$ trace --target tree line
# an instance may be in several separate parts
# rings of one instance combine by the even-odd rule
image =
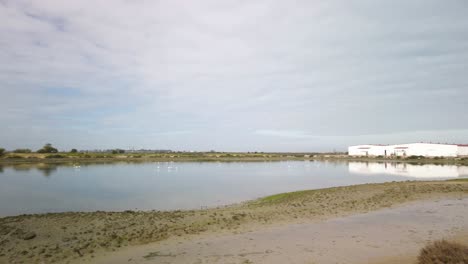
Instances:
[[[38,153],[58,153],[58,149],[52,146],[52,144],[48,143],[43,146],[43,147],[36,151]],[[13,153],[32,153],[32,150],[27,148],[21,148],[10,151]],[[6,150],[4,148],[0,148],[0,155],[1,155],[5,154]],[[77,152],[75,148],[74,150]],[[73,150],[72,151],[73,153]]]
[[[36,153],[57,153],[59,152],[57,148],[53,147],[52,144],[48,143],[43,146],[43,147],[36,151]],[[30,149],[26,148],[20,148],[12,151],[10,152],[15,153],[30,153],[34,152]],[[125,153],[125,150],[121,149],[114,149],[116,150],[112,150],[112,154],[120,154]],[[5,148],[0,148],[0,156],[6,153],[6,152]],[[70,153],[78,153],[78,150],[74,148],[72,149],[71,149]]]

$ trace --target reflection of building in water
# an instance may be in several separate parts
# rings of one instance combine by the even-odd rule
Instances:
[[[405,163],[385,163],[353,162],[349,162],[348,165],[349,172],[353,173],[364,174],[384,174],[397,175],[409,177],[426,178],[438,178],[455,177],[468,176],[468,166],[442,165],[433,165],[429,164],[423,165],[417,165]]]
[[[390,145],[364,145],[350,146],[348,149],[348,154],[351,156],[404,156],[414,156],[437,157],[464,157],[468,156],[468,145],[452,144],[444,144],[422,143],[411,143],[413,144]]]

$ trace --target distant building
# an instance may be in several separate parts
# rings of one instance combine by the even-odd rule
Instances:
[[[348,155],[353,156],[377,156],[390,157],[394,156],[398,157],[418,156],[431,157],[468,157],[468,145],[456,144],[423,143],[409,143],[411,144],[388,145],[360,145],[348,147]]]

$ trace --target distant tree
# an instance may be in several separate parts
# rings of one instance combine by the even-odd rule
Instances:
[[[77,153],[78,152],[77,149],[71,149],[70,153]]]
[[[42,147],[42,148],[37,151],[37,153],[57,153],[58,151],[57,149],[52,146],[52,144],[48,143],[46,144]]]
[[[0,156],[4,154],[5,150],[4,148],[0,148]]]
[[[33,152],[29,149],[17,149],[12,152],[14,153],[29,153]]]
[[[121,149],[114,149],[116,150],[112,150],[112,154],[121,154],[125,153],[125,150]]]

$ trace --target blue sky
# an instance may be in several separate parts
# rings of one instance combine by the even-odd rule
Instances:
[[[424,141],[468,143],[468,3],[464,1],[399,0],[395,1],[240,1],[122,1],[0,0],[0,123],[0,146],[10,149],[24,147],[35,149],[50,141],[60,149],[129,148],[153,148],[183,150],[264,151],[320,151],[343,150],[350,144]]]

